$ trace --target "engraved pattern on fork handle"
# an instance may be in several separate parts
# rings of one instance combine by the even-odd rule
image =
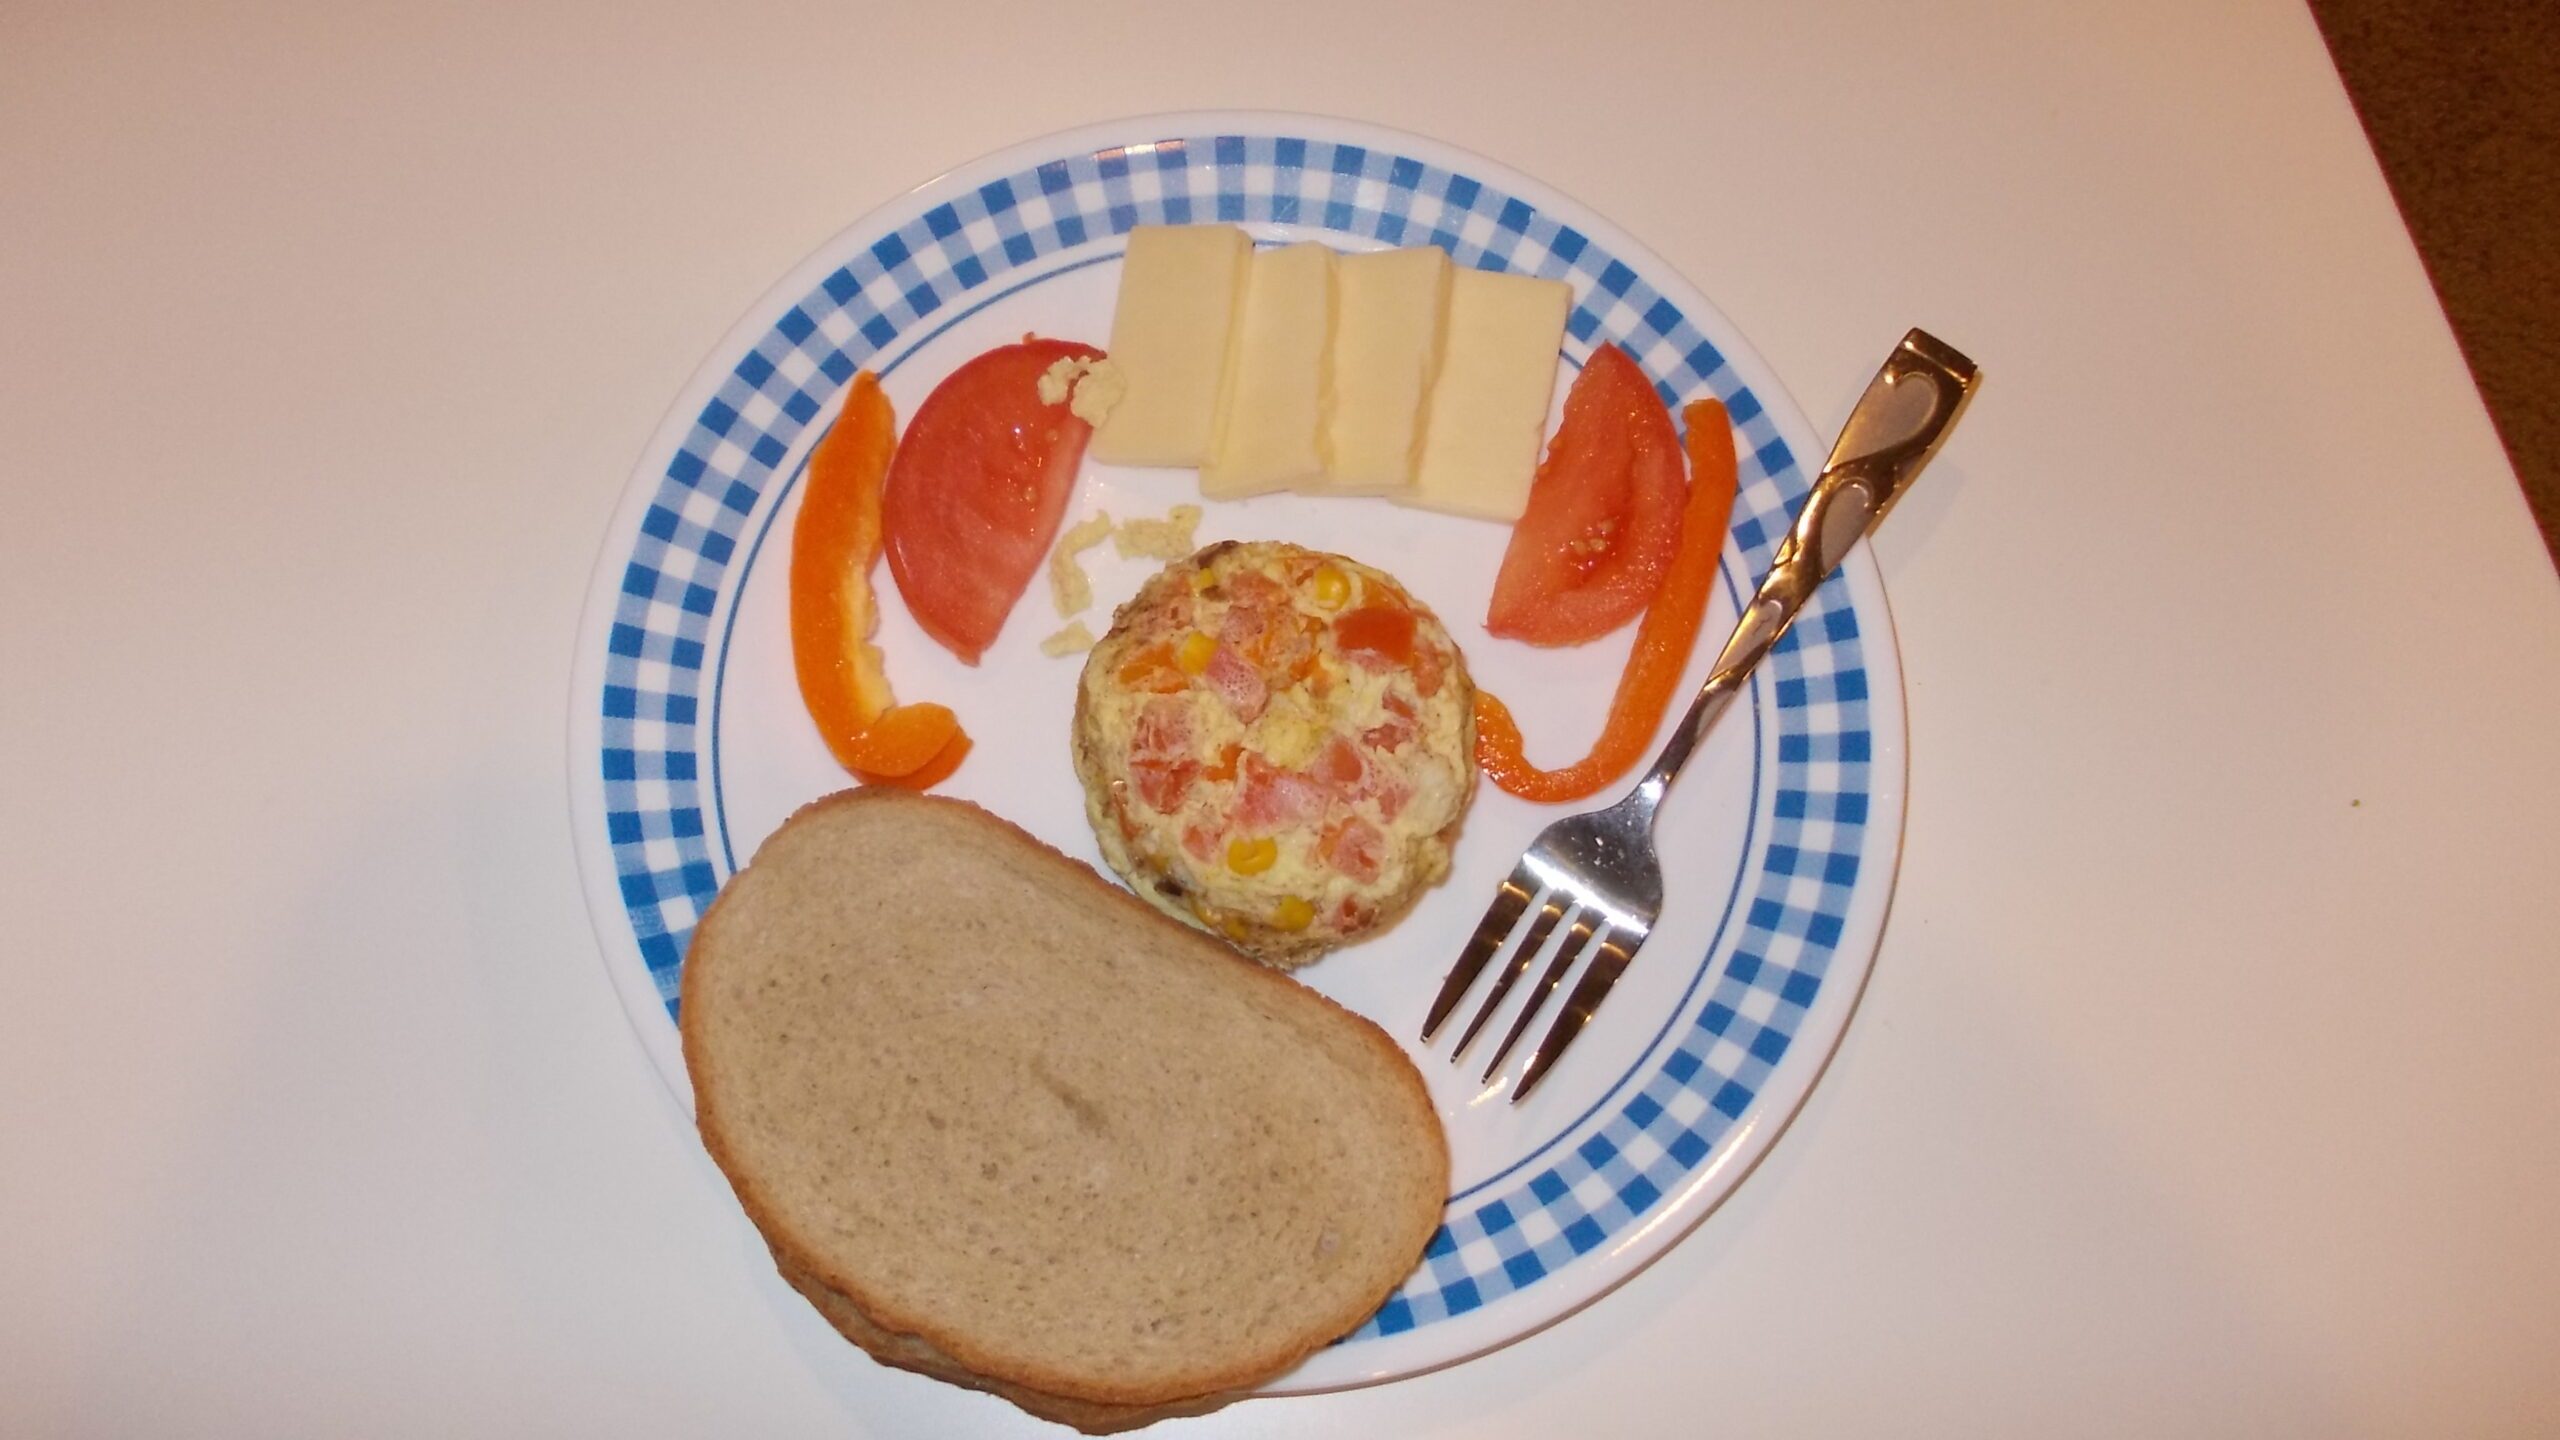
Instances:
[[[1643,808],[1647,820],[1715,720],[1851,547],[1893,506],[1908,480],[1935,454],[1970,398],[1975,371],[1970,361],[1916,328],[1898,344],[1857,409],[1863,412],[1882,388],[1916,381],[1932,387],[1931,408],[1914,431],[1866,454],[1843,455],[1858,431],[1855,412],[1721,652],[1713,670],[1657,759],[1628,798]]]

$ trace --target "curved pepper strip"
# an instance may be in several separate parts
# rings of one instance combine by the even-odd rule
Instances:
[[[1518,725],[1501,699],[1481,690],[1476,694],[1477,757],[1482,770],[1504,791],[1533,801],[1558,802],[1586,798],[1625,775],[1644,757],[1686,669],[1718,570],[1737,485],[1736,458],[1730,421],[1721,403],[1711,399],[1690,403],[1683,412],[1692,482],[1682,517],[1680,543],[1640,624],[1601,736],[1585,759],[1558,770],[1542,770],[1527,761]]]
[[[972,744],[947,706],[925,703],[893,706],[859,736],[856,743],[860,761],[856,774],[867,783],[883,783],[924,790],[954,771]]]
[[[870,640],[878,618],[869,576],[882,551],[881,488],[895,444],[895,418],[875,375],[857,373],[840,416],[811,456],[802,506],[793,534],[789,592],[794,667],[803,701],[828,748],[841,765],[864,781],[925,789],[955,769],[970,744],[950,709],[937,704],[898,705],[888,683],[880,651]]]
[[[927,790],[947,779],[955,771],[971,749],[973,743],[966,734],[958,729],[955,722],[947,742],[921,767],[909,773],[894,776],[857,771],[857,778],[868,784],[884,784],[917,791]],[[916,709],[942,709],[938,706],[920,706]]]

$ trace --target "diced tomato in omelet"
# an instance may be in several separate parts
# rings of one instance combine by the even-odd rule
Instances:
[[[1338,734],[1330,738],[1316,759],[1314,770],[1317,776],[1346,798],[1355,799],[1371,795],[1376,790],[1374,769],[1361,746]]]
[[[1039,393],[1039,378],[1062,359],[1099,359],[1101,351],[1073,341],[1030,339],[978,355],[955,370],[923,401],[898,445],[881,498],[885,556],[907,606],[925,632],[967,664],[976,664],[1031,581],[1055,537],[1092,427],[1064,404],[1044,402]]]
[[[1318,840],[1324,859],[1334,870],[1363,883],[1375,879],[1382,868],[1386,843],[1384,835],[1367,821],[1354,817],[1328,827]]]
[[[1382,707],[1389,718],[1362,733],[1364,743],[1375,749],[1390,753],[1413,740],[1419,732],[1418,717],[1412,705],[1392,693],[1383,698]]]
[[[1269,702],[1269,686],[1262,673],[1244,660],[1236,648],[1222,644],[1216,647],[1201,677],[1202,682],[1217,694],[1239,721],[1249,725],[1263,713]]]
[[[1410,668],[1415,657],[1416,620],[1411,610],[1399,604],[1372,604],[1348,612],[1334,621],[1335,640],[1347,658],[1370,669]]]
[[[1189,709],[1173,697],[1157,696],[1142,711],[1130,751],[1130,773],[1143,801],[1158,812],[1169,813],[1179,807],[1198,774],[1199,766],[1189,757],[1192,743],[1192,723]]]
[[[1239,827],[1250,833],[1264,833],[1313,820],[1323,813],[1328,796],[1322,785],[1301,773],[1272,766],[1261,755],[1249,752],[1243,756],[1243,780],[1232,816]]]

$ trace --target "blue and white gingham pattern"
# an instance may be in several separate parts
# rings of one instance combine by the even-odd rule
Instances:
[[[1814,1002],[1839,939],[1864,849],[1872,744],[1857,621],[1840,581],[1823,588],[1766,662],[1775,678],[1778,759],[1772,833],[1750,885],[1738,946],[1697,1017],[1655,1072],[1641,1079],[1617,1113],[1546,1169],[1492,1196],[1470,1196],[1446,1217],[1416,1275],[1348,1342],[1405,1331],[1468,1312],[1546,1277],[1633,1225],[1689,1179],[1753,1102]],[[1765,470],[1736,503],[1744,535],[1753,574],[1763,570],[1805,481]]]
[[[720,884],[705,819],[714,808],[703,701],[711,617],[725,588],[738,584],[740,534],[783,462],[857,369],[961,309],[1087,249],[1104,256],[1134,224],[1212,221],[1300,224],[1393,244],[1437,244],[1462,264],[1566,279],[1577,293],[1567,344],[1577,357],[1611,341],[1630,351],[1673,404],[1711,392],[1723,400],[1742,437],[1735,534],[1751,574],[1763,569],[1809,483],[1758,400],[1695,325],[1623,260],[1568,223],[1471,176],[1378,149],[1273,134],[1185,136],[1055,158],[930,206],[874,241],[818,283],[749,347],[697,417],[666,469],[632,546],[610,632],[600,708],[606,824],[625,910],[645,963],[672,1011],[686,940]],[[1837,577],[1811,603],[1769,661],[1777,748],[1773,824],[1750,877],[1736,952],[1669,1057],[1576,1147],[1453,1208],[1415,1277],[1349,1342],[1423,1327],[1537,1282],[1640,1221],[1686,1181],[1754,1100],[1813,1003],[1840,937],[1865,846],[1872,742],[1858,615]]]

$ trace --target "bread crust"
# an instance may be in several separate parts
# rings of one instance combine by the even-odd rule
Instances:
[[[695,931],[680,982],[679,1027],[704,1144],[777,1257],[778,1267],[848,1338],[885,1361],[996,1393],[1032,1412],[1083,1428],[1120,1428],[1223,1404],[1282,1372],[1367,1319],[1404,1279],[1438,1225],[1447,1190],[1449,1153],[1427,1090],[1401,1046],[1366,1018],[1161,913],[1009,821],[964,801],[882,787],[839,792],[804,805],[765,846],[802,822],[850,806],[931,807],[981,833],[1002,864],[1046,867],[1094,905],[1125,919],[1132,946],[1178,950],[1241,987],[1260,987],[1281,1006],[1313,1003],[1379,1058],[1407,1105],[1429,1130],[1432,1184],[1416,1187],[1398,1251],[1412,1256],[1405,1266],[1280,1343],[1255,1354],[1205,1359],[1189,1372],[1152,1386],[1069,1372],[1032,1356],[998,1353],[970,1336],[901,1310],[785,1221],[753,1167],[742,1162],[723,1126],[729,1071],[708,1049],[704,977],[718,966],[739,891],[734,879],[706,912]],[[812,1286],[834,1297],[821,1304]]]
[[[1157,1405],[1110,1405],[1051,1394],[972,1371],[919,1336],[885,1330],[851,1300],[776,1251],[777,1270],[840,1334],[882,1363],[994,1395],[1038,1417],[1067,1425],[1086,1434],[1107,1434],[1140,1428],[1164,1419],[1206,1414],[1251,1395],[1249,1391],[1223,1391]]]

